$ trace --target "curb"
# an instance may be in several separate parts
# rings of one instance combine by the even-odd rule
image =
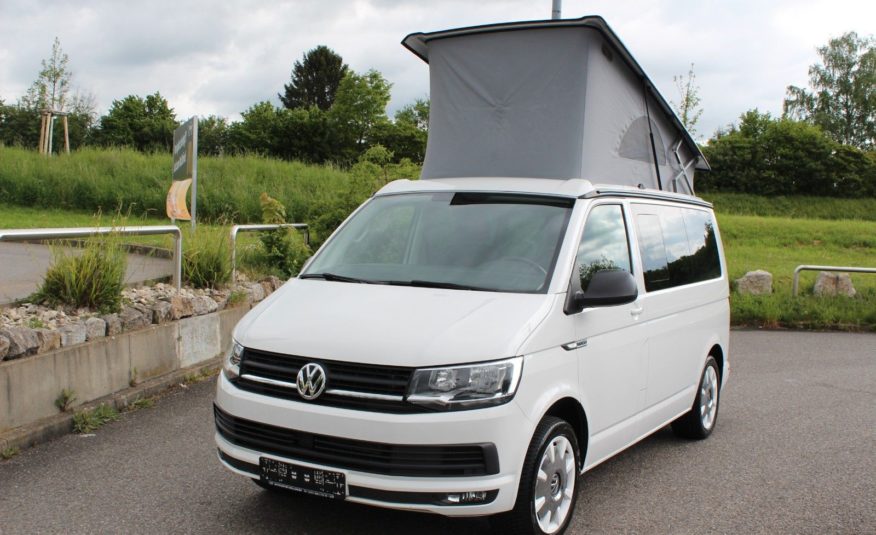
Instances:
[[[192,375],[204,376],[212,374],[220,369],[223,356],[218,356],[204,362],[151,379],[132,387],[76,407],[75,409],[0,433],[0,451],[10,448],[25,449],[55,439],[73,432],[73,418],[75,412],[92,409],[101,404],[108,404],[121,411],[137,400],[156,396],[183,382]]]

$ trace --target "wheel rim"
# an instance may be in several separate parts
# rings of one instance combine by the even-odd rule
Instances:
[[[713,427],[717,413],[718,403],[718,382],[717,373],[712,365],[706,367],[700,391],[700,408],[701,422],[704,429],[709,430]]]
[[[539,468],[536,477],[534,499],[534,509],[539,526],[544,533],[556,533],[564,523],[570,511],[575,488],[576,465],[574,451],[571,443],[565,436],[558,436],[551,440],[544,452],[539,464]]]

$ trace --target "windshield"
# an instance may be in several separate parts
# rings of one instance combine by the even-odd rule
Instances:
[[[574,200],[553,197],[499,193],[459,193],[414,193],[373,198],[334,236],[301,277],[351,282],[392,284],[472,290],[519,292],[546,292]]]

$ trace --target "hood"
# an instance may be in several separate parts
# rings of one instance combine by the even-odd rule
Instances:
[[[235,328],[235,339],[246,347],[280,353],[323,359],[385,365],[416,367],[453,364],[498,359],[517,355],[522,344],[549,312],[555,296],[548,294],[518,294],[333,282],[317,279],[292,279],[268,299],[248,313]]]

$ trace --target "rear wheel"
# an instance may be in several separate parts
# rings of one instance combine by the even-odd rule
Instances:
[[[718,414],[720,383],[717,361],[710,355],[706,361],[694,402],[690,411],[672,423],[672,430],[678,436],[691,439],[705,439],[711,434],[716,424]]]
[[[577,480],[580,454],[575,432],[566,421],[548,415],[540,423],[536,429],[524,462],[515,508],[496,517],[494,521],[498,533],[523,534],[561,534],[567,527],[573,514],[578,492]]]

